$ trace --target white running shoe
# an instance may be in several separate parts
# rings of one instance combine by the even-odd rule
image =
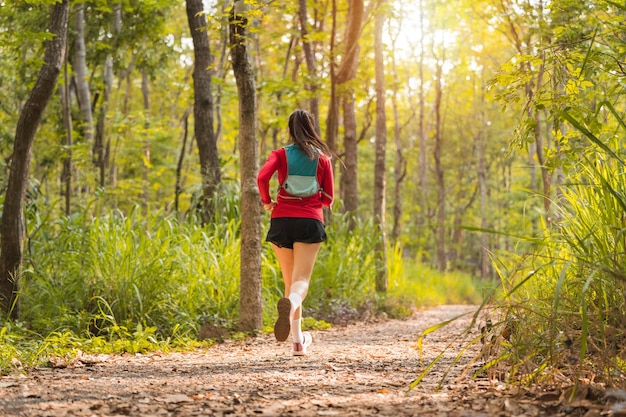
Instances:
[[[303,332],[302,341],[302,343],[293,343],[293,356],[303,356],[307,355],[307,348],[311,345],[313,340],[311,334],[308,332]]]

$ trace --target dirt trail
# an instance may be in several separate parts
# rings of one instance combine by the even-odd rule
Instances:
[[[422,369],[415,343],[420,332],[430,326],[474,309],[467,306],[442,306],[414,314],[411,319],[359,324],[313,332],[314,342],[307,357],[291,357],[290,342],[277,343],[270,334],[239,342],[230,341],[191,353],[162,353],[139,355],[86,356],[64,368],[38,369],[25,376],[0,377],[0,416],[336,416],[431,416],[435,417],[476,416],[593,416],[610,415],[600,405],[566,406],[556,392],[550,397],[532,397],[519,392],[515,394],[501,383],[491,383],[484,379],[457,378],[472,355],[468,354],[454,370],[440,391],[435,390],[447,363],[452,361],[458,350],[450,350],[429,376],[412,391],[406,390]],[[424,363],[430,362],[471,321],[471,314],[442,330],[428,336],[424,344]]]

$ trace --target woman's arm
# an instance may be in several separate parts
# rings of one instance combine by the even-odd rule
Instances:
[[[321,200],[323,206],[329,207],[332,205],[334,198],[334,178],[330,158],[320,158],[319,162],[322,168],[320,185],[322,189],[322,193]]]
[[[263,205],[267,205],[272,203],[272,200],[269,189],[270,181],[275,172],[278,170],[279,164],[279,160],[278,156],[277,151],[272,151],[269,156],[267,160],[260,170],[257,177],[257,184]]]

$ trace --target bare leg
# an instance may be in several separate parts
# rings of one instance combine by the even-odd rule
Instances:
[[[301,318],[300,305],[305,298],[308,292],[308,287],[317,256],[322,243],[308,243],[294,242],[294,249],[284,248],[280,248],[272,244],[280,266],[285,286],[285,296],[288,297],[292,294],[292,285],[298,281],[302,281],[295,285],[293,289],[301,298],[300,302],[295,305],[294,319]]]
[[[285,296],[287,297],[289,294],[289,290],[291,286],[294,264],[294,250],[289,248],[281,248],[272,243],[272,247],[276,255],[281,271],[284,283],[285,289]]]
[[[280,337],[277,333],[277,340],[285,340],[281,338],[287,336],[287,320],[286,316],[281,316],[281,309],[290,304],[291,308],[289,319],[293,327],[291,331],[294,342],[302,342],[302,333],[300,327],[300,322],[302,315],[302,310],[301,306],[303,301],[307,296],[309,284],[317,255],[322,243],[304,243],[296,242],[293,249],[285,248],[280,248],[275,245],[272,245],[277,257],[282,273],[285,286],[285,295],[289,300],[281,300],[279,303],[279,319],[275,328],[275,335],[278,325]]]
[[[306,297],[308,292],[309,284],[317,256],[322,243],[304,243],[296,242],[294,245],[294,261],[292,275],[292,280],[289,293],[292,300],[295,304],[294,308],[299,308]],[[298,316],[293,316],[297,318]]]

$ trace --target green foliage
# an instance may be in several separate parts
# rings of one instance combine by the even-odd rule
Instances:
[[[109,332],[111,327],[135,327],[137,323],[145,323],[150,327],[156,327],[161,335],[169,336],[175,325],[181,324],[183,331],[193,331],[197,324],[218,316],[225,320],[233,319],[238,301],[238,263],[237,224],[233,221],[215,224],[210,230],[191,223],[182,223],[161,213],[143,218],[136,209],[127,218],[119,214],[90,219],[86,212],[61,219],[49,230],[42,230],[40,239],[31,241],[31,267],[26,270],[23,299],[25,307],[24,318],[38,329],[60,328],[97,334]]]
[[[32,335],[28,330],[21,328],[17,324],[7,323],[0,330],[0,375],[18,370],[22,367],[22,361],[30,364],[34,363],[38,360],[37,349],[37,342],[33,341]]]
[[[509,343],[503,344],[502,356],[511,367],[509,378],[527,383],[548,378],[555,372],[564,373],[576,381],[590,379],[611,384],[623,384],[626,379],[626,370],[623,365],[623,346],[626,341],[626,227],[626,170],[622,159],[619,141],[615,138],[589,148],[576,166],[569,184],[564,187],[558,223],[551,228],[544,228],[544,240],[533,253],[522,256],[511,255],[507,260],[500,259],[504,291],[502,298],[496,302],[503,314],[494,326],[496,334],[511,333]],[[580,132],[595,143],[598,139],[584,128]],[[580,126],[579,122],[572,118],[573,126]],[[617,124],[623,125],[621,118]]]
[[[357,308],[373,295],[375,274],[374,265],[374,250],[377,234],[371,221],[357,221],[351,231],[347,215],[335,215],[327,231],[329,238],[319,256],[309,292],[310,302],[310,308],[318,313],[320,317],[332,322],[335,315],[341,316],[341,308],[346,308],[345,314],[353,314],[348,311]]]
[[[553,188],[543,190],[551,200],[550,212],[541,212],[532,231],[522,227],[517,235],[529,236],[518,240],[523,245],[496,253],[496,266],[502,281],[502,292],[493,303],[499,308],[490,330],[497,353],[480,369],[489,370],[504,364],[508,367],[508,379],[529,383],[558,374],[565,375],[575,382],[593,380],[609,384],[623,384],[626,379],[623,364],[623,351],[626,317],[625,233],[626,191],[623,139],[626,129],[623,117],[624,107],[618,98],[623,95],[623,71],[618,57],[623,55],[623,42],[615,36],[623,19],[623,8],[613,3],[591,1],[586,3],[561,0],[551,3],[547,19],[540,15],[539,25],[529,29],[530,49],[522,51],[503,67],[490,85],[491,91],[504,107],[517,110],[521,120],[512,142],[524,150],[543,138],[544,167]]]
[[[471,276],[463,272],[455,271],[439,272],[424,264],[414,261],[407,261],[400,258],[400,249],[396,248],[394,255],[390,257],[390,261],[394,266],[403,265],[406,270],[390,274],[389,292],[387,297],[396,297],[400,300],[404,299],[419,307],[426,307],[444,304],[477,304],[482,301],[481,288],[481,283]]]

